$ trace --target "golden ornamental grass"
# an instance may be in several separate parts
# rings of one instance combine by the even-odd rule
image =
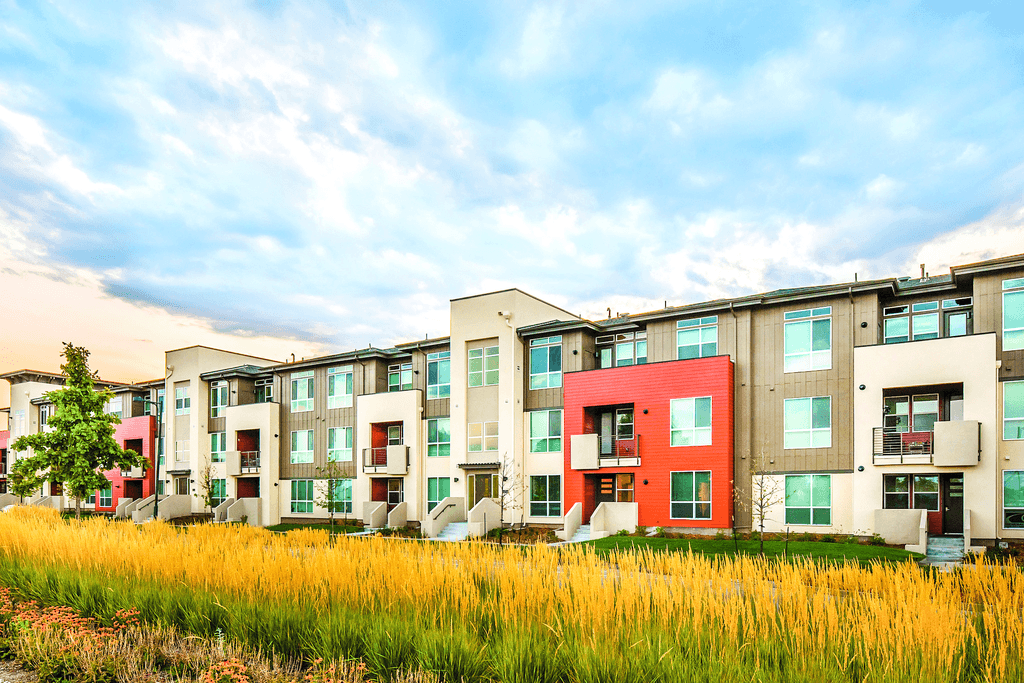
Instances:
[[[295,599],[320,612],[336,605],[372,612],[413,612],[474,623],[484,619],[508,628],[541,629],[596,644],[621,638],[623,631],[674,634],[677,643],[697,637],[709,652],[734,652],[759,643],[771,643],[796,660],[831,661],[841,671],[857,657],[877,673],[910,670],[937,677],[964,667],[965,651],[978,650],[989,679],[1000,680],[1019,668],[1024,641],[1024,584],[1018,569],[979,561],[956,573],[930,574],[909,563],[899,566],[820,565],[809,561],[789,563],[752,558],[711,558],[681,553],[629,552],[604,560],[587,547],[497,547],[491,544],[425,543],[379,538],[330,537],[325,531],[301,530],[282,535],[250,527],[201,525],[182,530],[160,522],[137,526],[95,518],[65,521],[52,511],[19,508],[0,516],[0,553],[51,565],[147,579],[256,600]]]

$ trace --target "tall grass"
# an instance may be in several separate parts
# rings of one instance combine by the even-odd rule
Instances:
[[[136,607],[144,619],[208,636],[219,630],[233,640],[293,657],[362,658],[378,676],[416,668],[437,672],[443,680],[562,681],[756,680],[773,681],[921,681],[1024,680],[1024,579],[1016,569],[979,562],[952,574],[928,574],[913,565],[861,567],[855,564],[778,563],[748,557],[711,559],[687,554],[629,552],[602,559],[585,547],[498,548],[492,545],[414,543],[384,539],[331,538],[323,531],[303,530],[281,535],[247,527],[197,526],[183,532],[159,522],[136,527],[99,519],[63,520],[47,511],[19,509],[0,516],[0,581],[42,604],[65,604],[105,620],[124,607]]]

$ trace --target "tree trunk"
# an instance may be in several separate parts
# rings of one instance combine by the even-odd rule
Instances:
[[[75,506],[76,520],[80,520],[81,512],[80,504],[81,502],[80,496],[76,495],[75,500]]]

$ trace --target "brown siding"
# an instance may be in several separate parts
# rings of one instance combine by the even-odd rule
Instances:
[[[218,417],[216,418],[209,418],[207,430],[209,433],[222,432],[226,429],[226,417]]]
[[[328,393],[327,384],[328,368],[346,365],[350,363],[334,363],[317,367],[288,370],[280,373],[280,400],[282,407],[281,432],[279,441],[281,449],[279,462],[281,479],[308,478],[320,478],[317,468],[327,468],[328,429],[336,427],[355,426],[355,407],[327,409]],[[291,413],[291,374],[313,370],[314,388],[314,408],[310,411]],[[291,464],[291,432],[310,429],[314,431],[314,455],[312,463]],[[353,461],[337,463],[342,471],[340,476],[355,476],[355,431],[353,428]],[[360,391],[363,372],[361,366],[357,363],[353,364],[353,392],[357,395]]]
[[[532,369],[529,365],[531,357],[530,348],[530,339],[524,339],[524,355],[527,366],[523,375],[525,399],[525,411],[548,408],[559,408],[563,406],[563,387],[534,390],[530,389],[530,373]],[[581,348],[582,342],[582,333],[578,332],[562,333],[562,373],[570,372],[580,369],[583,361]]]
[[[450,414],[450,398],[444,398],[442,399],[434,399],[426,400],[425,411],[425,418],[448,417]]]
[[[999,375],[1000,380],[1024,378],[1024,350],[1002,350],[1003,313],[1002,308],[1002,280],[1024,277],[1024,270],[1018,269],[977,276],[974,279],[974,332],[995,332],[997,336],[997,357],[1000,362]]]
[[[255,382],[251,379],[240,378],[231,381],[231,393],[229,397],[230,405],[248,405],[254,403],[255,399]]]
[[[646,328],[648,344],[648,362],[651,363],[672,360],[676,360],[677,356],[676,335],[676,320],[649,323]]]

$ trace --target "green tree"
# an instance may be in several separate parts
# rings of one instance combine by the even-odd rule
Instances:
[[[344,471],[338,462],[331,461],[324,467],[317,467],[316,470],[320,476],[326,480],[326,488],[318,492],[316,502],[319,505],[327,509],[329,516],[329,523],[333,528],[335,514],[340,512],[344,513],[345,524],[347,527],[349,516],[349,511],[351,504],[351,497],[343,501],[339,484],[352,478],[344,475]]]
[[[116,468],[125,469],[145,466],[144,458],[134,451],[122,449],[114,438],[115,425],[122,423],[118,416],[104,413],[104,407],[114,395],[109,389],[95,389],[96,373],[90,371],[88,365],[89,350],[65,342],[62,356],[66,359],[61,369],[66,379],[63,389],[48,392],[45,396],[55,407],[55,414],[49,418],[47,431],[20,437],[11,444],[12,450],[31,451],[31,455],[17,459],[12,468],[12,475],[19,479],[20,490],[30,492],[40,488],[45,480],[62,482],[66,492],[75,497],[76,517],[80,517],[81,500],[109,483],[102,471]]]

